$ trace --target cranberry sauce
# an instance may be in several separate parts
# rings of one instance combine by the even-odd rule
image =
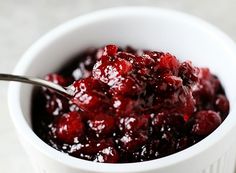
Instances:
[[[32,118],[33,128],[35,132],[41,139],[54,148],[75,157],[97,162],[124,163],[145,161],[163,157],[175,153],[193,145],[207,136],[219,126],[229,113],[229,102],[225,95],[224,90],[220,82],[216,76],[212,75],[208,68],[200,68],[194,67],[190,61],[181,62],[174,56],[168,53],[145,50],[136,50],[129,47],[122,49],[114,45],[109,45],[102,49],[90,49],[81,54],[57,73],[48,74],[45,79],[63,86],[69,86],[76,92],[72,100],[68,100],[50,90],[43,88],[36,91],[33,97],[32,112]]]

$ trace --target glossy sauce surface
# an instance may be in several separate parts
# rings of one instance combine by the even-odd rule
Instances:
[[[155,159],[175,153],[193,145],[207,136],[219,126],[229,113],[229,102],[225,95],[224,90],[220,82],[216,76],[212,74],[208,68],[200,68],[193,66],[190,61],[181,62],[174,56],[168,53],[158,52],[146,50],[138,50],[128,47],[121,49],[114,45],[107,45],[106,47],[97,49],[88,49],[77,57],[71,62],[56,73],[49,74],[44,78],[63,86],[70,86],[76,93],[73,99],[69,101],[66,99],[47,89],[41,89],[36,92],[33,98],[32,115],[33,128],[36,134],[48,144],[58,150],[79,158],[98,162],[121,163],[137,162]]]

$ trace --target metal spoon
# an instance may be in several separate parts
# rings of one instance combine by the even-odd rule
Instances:
[[[48,81],[38,78],[26,76],[13,75],[9,74],[1,74],[0,72],[0,82],[1,80],[6,81],[12,81],[21,82],[34,85],[45,87],[53,90],[59,94],[69,99],[70,99],[74,96],[74,92],[69,88],[71,87],[63,87],[59,85],[52,82]]]

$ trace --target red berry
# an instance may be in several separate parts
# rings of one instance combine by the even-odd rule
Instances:
[[[68,85],[68,81],[62,76],[58,74],[49,74],[45,76],[45,80],[58,84],[62,86],[67,86]]]
[[[118,152],[115,148],[111,147],[106,147],[108,148],[105,148],[97,153],[96,158],[94,161],[102,163],[117,163],[119,160],[119,156]]]
[[[119,58],[129,61],[131,64],[135,62],[136,56],[133,54],[126,52],[118,52],[116,56],[118,57],[116,58]]]
[[[48,114],[51,115],[57,116],[68,111],[69,109],[69,105],[68,100],[60,96],[58,96],[54,94],[50,95],[47,95],[46,98],[46,103],[45,108]]]
[[[103,60],[108,58],[109,57],[105,57],[103,58],[95,64],[94,68],[92,73],[94,78],[104,83],[110,85],[108,86],[113,86],[121,77],[119,73],[119,69],[115,66],[114,65],[113,61],[108,59],[109,60]]]
[[[151,56],[147,54],[143,54],[142,56],[138,56],[136,57],[134,62],[137,66],[142,67],[149,67],[155,63],[155,62]]]
[[[200,111],[196,113],[194,123],[192,129],[192,133],[198,135],[207,135],[211,133],[213,131],[220,125],[222,121],[221,118],[218,113],[208,110],[210,111]]]
[[[113,143],[112,139],[108,138],[109,139],[103,139],[99,140],[91,138],[88,138],[83,146],[80,150],[76,151],[78,153],[76,154],[81,153],[91,155],[95,155],[104,149],[110,147],[114,147],[114,141]]]
[[[114,97],[112,101],[113,107],[119,117],[120,114],[120,116],[127,115],[131,114],[132,112],[138,109],[139,103],[137,100],[134,100],[129,98],[117,96],[118,97]]]
[[[171,75],[165,75],[167,76],[163,76],[163,80],[165,84],[166,84],[168,89],[166,90],[170,91],[174,91],[181,87],[183,84],[183,82],[181,78]]]
[[[177,58],[168,53],[165,54],[161,55],[161,56],[155,68],[155,70],[162,71],[170,70],[171,73],[175,75],[177,74],[179,66],[180,65],[178,60],[176,59]]]
[[[106,95],[102,92],[102,88],[104,87],[98,80],[91,78],[87,78],[85,79],[79,80],[75,82],[74,81],[73,88],[72,88],[75,92],[75,94],[71,101],[75,104],[80,108],[85,111],[90,112],[88,111],[92,110],[96,112],[103,108],[103,106],[107,106],[109,104],[108,101],[109,101]]]
[[[112,95],[136,95],[136,96],[141,94],[143,91],[143,86],[139,86],[141,85],[137,83],[133,77],[129,76],[127,76],[127,77],[119,81],[110,88],[110,91]]]
[[[118,49],[119,48],[115,45],[107,45],[106,47],[105,45],[104,51],[104,55],[113,56],[117,53]]]
[[[75,90],[77,92],[91,90],[96,90],[102,87],[102,84],[97,80],[91,77],[88,77],[88,78],[77,80],[73,83],[73,88],[74,86],[73,90]]]
[[[148,50],[144,50],[142,53],[146,58],[146,54],[147,55],[151,58],[156,62],[159,62],[161,57],[162,56],[166,55],[162,52],[152,51]]]
[[[128,75],[126,74],[131,73],[133,68],[131,63],[128,61],[124,59],[118,58],[117,57],[114,61],[114,66],[117,70],[120,76],[121,75]]]
[[[120,139],[121,146],[125,151],[132,152],[136,150],[146,143],[148,139],[148,137],[146,133],[147,132],[143,132],[141,131],[137,133],[125,133]]]
[[[53,125],[53,131],[55,135],[55,136],[59,141],[71,144],[72,143],[76,143],[84,136],[85,130],[84,123],[82,122],[81,115],[77,112],[70,112],[66,114],[64,114],[56,119]]]
[[[179,68],[179,75],[183,80],[184,85],[191,85],[197,82],[198,81],[198,77],[199,69],[195,67],[193,67],[191,62],[190,61],[186,61],[182,63],[181,64]]]
[[[219,111],[223,118],[225,118],[225,116],[227,116],[229,112],[229,102],[227,98],[223,95],[221,95],[221,94],[217,96],[215,100],[215,107],[217,111]]]
[[[199,79],[198,81],[193,88],[193,95],[196,100],[198,105],[202,103],[202,102],[211,102],[213,99],[214,95],[216,91],[215,90],[215,84],[213,80],[212,80],[213,78],[211,74],[209,69],[207,68],[200,68],[199,70],[198,79]],[[205,104],[207,103],[203,103]]]
[[[112,116],[104,114],[100,114],[102,113],[95,115],[96,116],[92,119],[88,121],[88,125],[92,131],[96,134],[97,137],[102,136],[104,137],[105,136],[112,134],[112,133],[115,128],[115,120]]]
[[[96,112],[102,109],[104,105],[105,108],[107,104],[106,102],[105,102],[107,98],[105,97],[107,96],[102,93],[98,93],[89,91],[85,92],[82,92],[76,93],[74,97],[71,101],[75,104],[80,108],[85,111],[90,112],[90,110],[92,110]]]
[[[182,116],[178,114],[168,114],[161,112],[163,113],[159,113],[153,117],[152,121],[152,125],[155,127],[162,128],[163,126],[167,126],[171,129],[172,128],[176,128],[180,130],[183,130],[184,128],[184,122],[185,124],[184,120],[183,116]]]
[[[171,114],[175,113],[182,114],[186,114],[190,115],[194,112],[195,108],[195,99],[193,98],[191,90],[187,87],[186,86],[182,86],[176,90],[171,91],[169,88],[165,93],[163,89],[163,91],[158,98],[157,96],[156,99],[153,104],[154,107],[156,111],[169,113]]]
[[[179,151],[180,151],[187,148],[189,145],[189,141],[188,137],[183,137],[179,139],[178,140],[176,146],[176,150]]]
[[[147,130],[149,124],[149,120],[150,116],[143,115],[141,116],[134,115],[134,116],[125,117],[121,117],[119,120],[119,130],[123,132],[137,132],[139,130]]]
[[[119,58],[112,59],[108,57],[104,56],[94,65],[93,72],[93,77],[98,80],[99,80],[104,83],[109,85],[111,87],[121,80],[123,77],[123,75],[126,75],[131,72],[132,68],[132,64],[126,60]]]

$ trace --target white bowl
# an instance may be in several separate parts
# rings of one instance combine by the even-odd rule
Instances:
[[[140,7],[120,8],[105,10],[89,14],[72,20],[60,26],[47,34],[31,47],[23,56],[14,71],[15,74],[35,76],[42,76],[46,74],[57,70],[69,59],[86,48],[93,46],[99,47],[109,43],[113,43],[123,46],[130,45],[136,48],[145,48],[170,52],[175,55],[180,59],[190,59],[196,65],[209,67],[221,80],[224,86],[231,105],[230,113],[225,121],[211,134],[202,141],[187,149],[163,158],[140,163],[114,164],[96,163],[75,158],[64,154],[54,149],[46,144],[36,136],[31,127],[31,103],[32,87],[18,83],[11,83],[8,91],[9,97],[9,105],[10,113],[22,143],[37,171],[43,173],[119,173],[218,173],[233,173],[234,168],[236,147],[235,146],[236,118],[235,114],[236,82],[233,78],[236,65],[236,47],[233,41],[223,33],[214,27],[199,19],[188,15],[173,11],[156,8]]]

